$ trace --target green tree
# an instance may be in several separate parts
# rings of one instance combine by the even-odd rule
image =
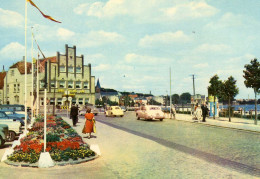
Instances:
[[[222,98],[228,100],[229,118],[229,122],[231,122],[231,111],[230,111],[232,106],[231,101],[232,99],[233,101],[234,97],[238,94],[239,90],[236,85],[236,80],[231,76],[227,79],[229,80],[224,81],[221,87],[221,97],[224,97]]]
[[[180,96],[180,100],[184,103],[186,103],[190,102],[191,98],[191,94],[187,92],[186,93],[182,93]]]
[[[208,92],[210,96],[211,94],[214,98],[214,105],[213,109],[215,109],[215,105],[216,97],[222,96],[221,95],[221,91],[222,83],[219,79],[218,75],[214,75],[210,80],[210,82],[209,80],[210,86],[208,88]],[[215,119],[215,110],[213,113],[213,119]]]
[[[260,65],[257,59],[256,58],[250,61],[251,64],[247,64],[243,67],[245,67],[243,78],[244,76],[245,80],[244,83],[247,88],[252,88],[254,89],[255,97],[255,125],[257,125],[257,93],[259,93],[260,91]]]
[[[177,94],[173,94],[172,97],[172,103],[175,104],[179,104],[180,102],[180,96]]]

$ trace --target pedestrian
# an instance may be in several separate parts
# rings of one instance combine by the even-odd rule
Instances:
[[[90,139],[91,137],[91,133],[94,132],[95,132],[95,124],[94,115],[95,114],[91,113],[91,108],[87,108],[87,111],[85,115],[85,123],[84,127],[82,131],[82,133],[87,134],[85,133],[89,133],[89,134],[88,138]]]
[[[71,117],[73,122],[73,126],[75,127],[77,122],[78,114],[78,109],[73,102],[71,109],[70,114]]]
[[[200,105],[197,105],[197,107],[195,113],[196,119],[199,121],[197,122],[201,122],[202,114],[202,109]]]
[[[206,122],[206,117],[208,114],[209,109],[208,108],[205,102],[202,106],[202,114],[203,118],[202,122]]]
[[[176,111],[174,105],[172,105],[171,110],[171,117],[169,118],[173,119],[171,118],[175,119],[176,117]]]

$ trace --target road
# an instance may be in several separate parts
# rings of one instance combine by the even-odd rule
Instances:
[[[217,127],[212,127],[199,124],[173,120],[165,120],[162,122],[158,120],[146,121],[148,120],[137,120],[134,112],[128,112],[124,118],[117,117],[113,118],[112,117],[108,118],[103,116],[98,116],[97,121],[110,126],[156,142],[161,145],[171,148],[202,159],[212,163],[231,168],[246,173],[259,175],[260,163],[260,137],[259,133],[256,133]]]
[[[79,121],[75,130],[82,136],[84,141],[90,144],[98,144],[101,152],[101,156],[95,160],[77,165],[65,166],[57,166],[45,169],[20,167],[13,167],[0,162],[0,178],[76,178],[92,178],[96,179],[111,178],[192,178],[243,178],[247,179],[260,177],[259,170],[259,146],[259,133],[253,133],[221,128],[213,127],[180,121],[171,120],[167,119],[163,121],[152,121],[136,120],[135,112],[126,112],[124,118],[116,117],[106,117],[101,114],[96,117],[97,132],[92,139],[87,139],[85,135],[81,133],[84,123],[83,117],[80,117]],[[64,116],[64,119],[71,125],[72,121]],[[8,145],[0,151],[0,158],[4,150]]]

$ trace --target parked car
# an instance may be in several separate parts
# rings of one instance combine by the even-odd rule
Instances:
[[[9,120],[0,120],[0,124],[8,125],[8,134],[6,138],[6,141],[11,142],[9,141],[14,141],[17,135],[18,137],[22,132],[21,123],[18,121],[14,121],[11,119],[7,119]]]
[[[118,116],[123,117],[124,115],[124,113],[122,109],[118,106],[109,106],[108,108],[107,106],[105,113],[106,117],[111,116],[113,117]]]
[[[0,124],[0,147],[4,147],[3,146],[6,141],[8,134],[8,125],[4,124]]]
[[[12,119],[14,121],[19,121],[21,124],[21,126],[24,126],[24,122],[21,118],[15,117],[11,117],[6,114],[5,111],[0,111],[0,120],[7,120]]]
[[[138,121],[141,117],[142,118],[146,120],[148,120],[159,119],[161,121],[163,121],[164,117],[164,113],[162,112],[161,107],[153,105],[149,105],[145,106],[141,106],[139,110],[136,111],[136,116]]]
[[[85,108],[90,108],[91,109],[91,113],[92,113],[96,116],[97,116],[99,112],[97,108],[94,106],[88,106]],[[84,116],[86,112],[87,109],[82,109],[84,110],[80,110],[79,113],[80,116]]]
[[[125,111],[126,113],[126,109],[125,106],[120,106],[120,107],[124,113]]]
[[[7,116],[11,117],[15,117],[20,118],[23,120],[25,120],[25,112],[21,111],[16,111],[18,112],[11,110],[1,110],[5,112]],[[30,118],[28,113],[27,116],[27,123],[30,123]]]

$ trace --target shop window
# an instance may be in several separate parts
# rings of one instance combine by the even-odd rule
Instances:
[[[79,102],[77,103],[82,104],[83,104],[83,98],[79,98]]]
[[[50,101],[50,105],[55,105],[55,98],[51,98]]]
[[[85,104],[86,106],[89,102],[89,98],[85,98]]]

